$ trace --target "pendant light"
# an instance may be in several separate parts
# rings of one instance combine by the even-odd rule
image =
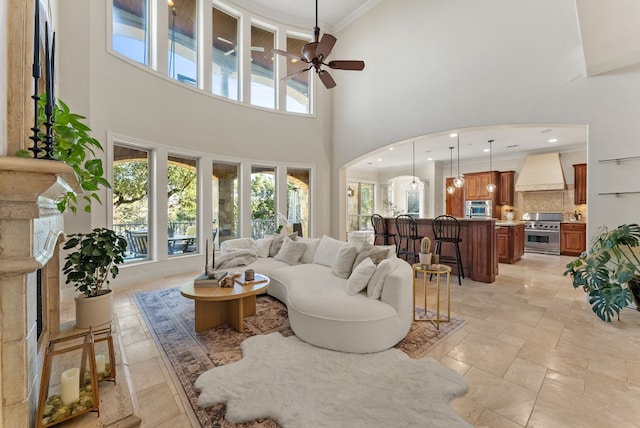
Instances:
[[[418,185],[415,180],[415,141],[413,141],[413,163],[412,182],[410,186],[411,190],[417,190],[418,186]]]
[[[490,162],[490,167],[489,171],[492,172],[492,144],[494,140],[488,140],[489,144]],[[486,188],[489,193],[493,193],[496,189],[496,186],[491,180],[489,184],[487,184]],[[492,173],[491,176],[493,175]]]
[[[450,152],[450,172],[449,176],[452,177],[452,155],[454,147],[452,145],[450,148],[449,146]],[[456,189],[453,185],[449,185],[446,190],[448,194],[454,194]]]
[[[457,175],[453,182],[455,187],[459,188],[463,187],[465,180],[461,174],[460,175],[459,160],[460,146],[459,139],[459,133],[456,134],[457,138]]]

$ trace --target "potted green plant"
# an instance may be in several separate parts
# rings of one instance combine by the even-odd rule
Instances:
[[[71,112],[68,106],[61,99],[56,99],[53,116],[54,120],[51,129],[51,135],[53,139],[53,155],[54,159],[61,161],[68,165],[73,169],[81,189],[84,192],[81,197],[84,202],[83,211],[91,212],[91,204],[93,200],[102,203],[97,192],[101,187],[110,188],[110,184],[104,177],[104,171],[102,160],[94,157],[97,150],[103,151],[103,147],[98,140],[90,136],[91,129],[82,121],[86,117]],[[78,198],[75,191],[69,191],[57,203],[57,207],[60,212],[64,212],[68,208],[75,214],[78,208]],[[38,114],[38,122],[42,127],[46,120],[44,107],[46,102],[46,95],[40,95]],[[27,150],[20,150],[15,155],[22,157],[30,157],[33,155]],[[45,134],[40,132],[39,137],[44,140]]]
[[[118,264],[123,263],[127,244],[126,239],[118,235],[112,230],[105,228],[95,228],[89,233],[70,234],[63,248],[70,251],[65,257],[66,262],[63,268],[63,272],[66,276],[66,284],[74,284],[76,288],[83,295],[75,297],[76,305],[76,327],[85,328],[105,324],[111,321],[113,312],[112,295],[111,291],[108,287],[110,278],[114,278],[119,274]]]
[[[584,252],[577,259],[566,265],[565,275],[569,274],[572,278],[574,288],[582,287],[589,296],[589,301],[595,314],[603,320],[610,322],[615,313],[619,321],[620,311],[630,303],[634,297],[629,284],[637,283],[640,273],[640,262],[638,248],[640,244],[640,226],[636,224],[624,224],[610,231],[606,228],[601,228],[590,243],[589,248]],[[640,303],[636,299],[636,306]]]

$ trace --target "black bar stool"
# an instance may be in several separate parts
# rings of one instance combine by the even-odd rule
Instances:
[[[371,217],[371,223],[373,227],[374,231],[374,245],[378,245],[376,243],[378,238],[381,238],[381,245],[389,245],[389,238],[393,238],[393,244],[397,246],[397,234],[392,233],[388,233],[385,220],[381,215],[377,214],[373,214]]]
[[[434,234],[435,248],[435,254],[441,255],[442,243],[450,243],[454,245],[455,251],[455,256],[453,257],[449,256],[445,257],[440,256],[440,262],[446,261],[453,262],[455,261],[457,268],[459,285],[461,285],[461,278],[464,278],[464,270],[462,264],[459,243],[463,241],[460,237],[460,225],[457,219],[448,215],[442,215],[434,218],[432,225]]]
[[[399,243],[397,249],[397,257],[405,256],[405,260],[411,263],[416,263],[419,259],[419,255],[420,243],[423,237],[417,235],[417,227],[414,218],[406,214],[401,214],[396,217],[396,226],[399,239]],[[409,261],[412,257],[413,262]]]

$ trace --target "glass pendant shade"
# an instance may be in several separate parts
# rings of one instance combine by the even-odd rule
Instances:
[[[456,189],[454,186],[451,185],[447,187],[447,190],[446,188],[448,194],[454,194]]]
[[[417,190],[418,186],[418,184],[414,181],[416,180],[413,180],[410,186],[411,190]]]
[[[459,161],[460,155],[459,133],[456,134],[457,138],[457,177],[455,178],[453,182],[455,187],[460,188],[464,186],[465,179],[463,177],[460,173]]]
[[[491,193],[493,193],[496,189],[496,185],[492,183],[489,183],[486,187],[488,192]]]

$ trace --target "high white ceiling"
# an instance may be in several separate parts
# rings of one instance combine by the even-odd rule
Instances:
[[[494,140],[492,144],[493,159],[513,159],[531,154],[563,151],[586,150],[587,126],[549,126],[520,125],[518,126],[496,126],[459,130],[461,162],[485,161],[489,164],[489,148],[488,140]],[[350,167],[366,170],[391,168],[411,165],[413,157],[413,141],[415,141],[415,150],[416,164],[422,164],[433,161],[450,161],[451,153],[449,147],[454,147],[453,154],[454,164],[457,160],[458,137],[451,137],[457,130],[452,131],[418,137],[392,144],[353,162]]]
[[[283,22],[311,28],[315,22],[315,10],[316,0],[231,0],[235,3],[247,9],[273,19]],[[321,28],[329,25],[333,32],[343,27],[358,16],[382,0],[318,0],[318,20]]]

